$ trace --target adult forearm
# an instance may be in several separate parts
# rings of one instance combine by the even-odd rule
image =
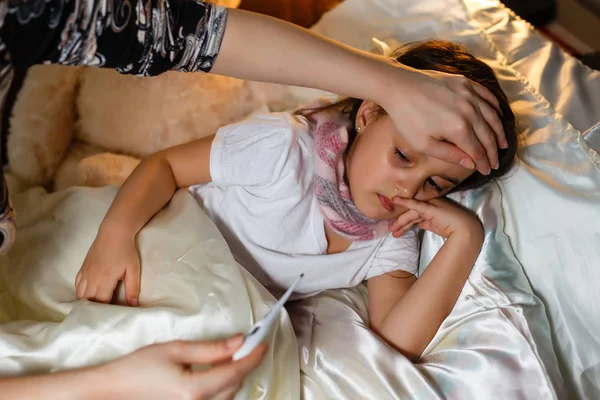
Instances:
[[[338,43],[301,27],[270,17],[242,10],[232,9],[228,11],[228,18],[225,33],[219,54],[211,72],[244,79],[277,83],[316,88],[343,95],[377,101],[384,99],[391,79],[398,79],[399,64],[387,57],[379,56]]]
[[[80,400],[93,400],[103,398],[104,390],[107,382],[98,381],[99,373],[98,368],[86,368],[78,370],[34,376],[20,377],[0,379],[0,397],[10,399],[45,400],[43,399]]]

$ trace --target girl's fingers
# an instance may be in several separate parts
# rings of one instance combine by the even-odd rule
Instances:
[[[400,237],[401,236],[415,225],[419,223],[424,220],[420,217],[417,218],[404,225],[398,229],[394,231],[393,230],[392,236],[396,238]]]
[[[430,225],[425,223],[427,222],[426,221],[422,221],[416,224],[417,228],[421,229],[422,230],[430,230]]]
[[[421,215],[423,215],[434,210],[435,210],[435,206],[431,204],[412,199],[408,199],[400,197],[394,197],[393,201],[396,204],[410,209],[415,211]]]
[[[75,285],[76,289],[78,287],[81,280],[82,275],[81,270],[80,270],[76,276]]]
[[[397,230],[411,221],[415,219],[420,217],[419,213],[418,212],[413,210],[410,210],[405,212],[399,216],[397,218],[389,227],[389,231],[393,232]]]

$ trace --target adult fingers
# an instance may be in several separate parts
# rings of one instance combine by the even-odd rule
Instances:
[[[231,358],[231,357],[243,342],[243,336],[239,334],[226,340],[206,341],[174,341],[165,344],[173,360],[179,363],[191,365],[212,364],[218,363]]]
[[[473,126],[473,130],[485,152],[486,163],[484,164],[479,163],[477,167],[479,171],[483,165],[484,169],[482,173],[488,173],[491,171],[487,168],[497,168],[498,162],[498,152],[497,135],[494,129],[490,126],[485,118],[483,109],[487,106],[488,110],[490,106],[483,102],[480,102],[479,107],[480,107],[479,116]],[[490,112],[490,110],[484,112]]]
[[[481,113],[478,102],[465,98],[458,102],[456,108],[461,111],[462,119],[457,121],[453,134],[448,139],[462,151],[466,153],[475,164],[475,168],[483,174],[489,174],[490,164],[483,144],[495,140],[495,135]],[[462,166],[469,167],[461,163]]]
[[[222,392],[228,392],[233,389],[235,392],[241,385],[245,377],[249,375],[262,361],[267,350],[266,344],[261,344],[255,349],[248,356],[234,362],[220,365],[204,372],[197,372],[190,375],[190,384],[192,388],[192,392],[195,393],[197,398],[211,398]]]
[[[438,139],[430,138],[425,146],[423,146],[422,152],[432,157],[454,164],[460,165],[466,168],[473,169],[475,165],[470,154],[459,147],[458,143],[456,144],[444,140]],[[464,143],[469,143],[469,140],[473,142],[473,138],[470,139],[452,139],[455,141],[460,141],[464,146]],[[470,145],[469,148],[473,155],[473,151],[474,145]],[[474,134],[473,137],[477,140]]]
[[[493,93],[488,89],[482,85],[474,81],[470,81],[471,85],[471,88],[476,95],[480,97],[495,109],[498,114],[502,114],[500,106],[499,101]]]

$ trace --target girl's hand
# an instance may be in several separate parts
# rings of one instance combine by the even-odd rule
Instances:
[[[231,357],[243,342],[243,336],[237,335],[226,341],[202,342],[179,341],[157,344],[145,347],[125,357],[99,367],[93,373],[100,379],[93,391],[105,386],[108,396],[98,398],[127,399],[183,399],[217,399],[221,400],[232,399],[241,387],[246,377],[260,364],[268,347],[264,344],[259,345],[250,355],[232,363]],[[211,369],[199,372],[192,372],[190,365],[209,365],[214,365]]]
[[[483,238],[483,232],[481,224],[475,214],[456,203],[450,200],[443,198],[433,199],[427,202],[422,202],[417,200],[395,197],[393,202],[409,209],[398,217],[396,221],[391,224],[389,229],[393,234],[394,237],[398,237],[415,225],[421,229],[430,231],[442,237],[447,238],[451,235],[458,232],[465,233]]]
[[[104,303],[110,303],[119,280],[124,280],[124,285],[127,302],[129,306],[137,306],[140,290],[140,262],[135,243],[135,237],[131,235],[120,235],[115,233],[99,232],[88,253],[76,278],[75,286],[78,298]]]

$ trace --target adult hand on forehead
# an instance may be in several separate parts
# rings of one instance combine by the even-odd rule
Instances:
[[[499,102],[493,94],[483,86],[468,79],[463,76],[428,70],[417,70],[403,66],[396,71],[397,79],[384,79],[388,86],[383,89],[387,94],[383,100],[379,102],[393,120],[396,127],[410,145],[423,154],[470,168],[474,167],[483,174],[489,174],[491,168],[498,168],[498,147],[504,148],[508,146],[500,116]]]
[[[498,163],[497,146],[506,143],[501,121],[498,115],[498,102],[494,95],[482,86],[469,80],[462,76],[434,71],[417,70],[403,65],[390,57],[376,55],[347,46],[290,24],[237,10],[230,10],[224,40],[212,71],[216,73],[243,79],[315,88],[354,98],[369,100],[381,105],[392,118],[397,128],[412,147],[424,154],[450,162],[476,168],[485,175]]]

